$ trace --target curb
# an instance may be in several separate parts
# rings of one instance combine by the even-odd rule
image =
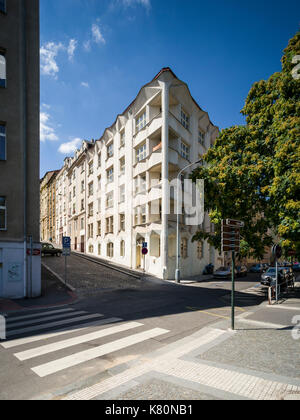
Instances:
[[[70,285],[65,283],[65,282],[60,276],[44,263],[42,261],[42,265],[54,276],[68,289],[72,292],[76,292],[76,289]]]

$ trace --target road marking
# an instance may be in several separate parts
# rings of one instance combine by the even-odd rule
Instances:
[[[45,316],[52,315],[59,313],[74,311],[74,309],[70,308],[65,308],[67,309],[54,310],[56,311],[41,312],[29,315],[20,316],[14,317],[10,317],[6,318],[6,322],[16,322],[14,321],[29,319],[34,318],[39,316],[41,317]]]
[[[268,305],[267,308],[280,309],[291,310],[300,311],[300,308],[290,306],[274,305]]]
[[[198,309],[199,308],[187,307],[187,309],[194,311],[200,312],[203,313],[216,317],[225,319],[229,319],[229,317],[220,315],[221,314],[217,314],[210,312]]]
[[[83,335],[66,340],[46,345],[25,351],[14,354],[20,361],[28,360],[37,357],[74,346],[101,338],[121,332],[136,328],[143,326],[143,324],[136,322],[132,322],[121,325],[113,326],[113,327]]]
[[[24,326],[31,325],[47,321],[52,321],[57,319],[69,317],[71,315],[73,316],[78,315],[82,315],[86,313],[85,311],[75,311],[75,312],[56,315],[53,315],[48,317],[38,318],[36,319],[23,322],[19,322],[15,323],[16,322],[10,323],[8,323],[7,326],[9,328],[23,327]]]
[[[253,320],[241,318],[239,318],[238,321],[241,322],[255,325],[269,328],[276,329],[282,329],[290,327],[291,326],[276,324],[260,321]]]
[[[60,336],[68,334],[76,333],[80,333],[86,330],[91,327],[95,327],[105,325],[111,323],[123,321],[123,319],[119,318],[109,318],[102,320],[88,323],[80,324],[73,326],[71,330],[68,327],[54,331],[54,332],[46,334],[41,334],[24,338],[11,340],[1,343],[2,347],[7,349],[20,346],[31,343],[49,339]]]
[[[101,314],[89,314],[91,315],[87,315],[68,319],[49,323],[39,325],[31,327],[14,330],[7,332],[7,336],[13,336],[40,330],[47,329],[58,326],[75,323],[79,321],[82,321],[90,319],[98,318],[104,316]]]
[[[33,368],[32,369],[38,376],[43,377],[59,372],[66,369],[77,365],[94,359],[119,350],[129,347],[135,344],[140,343],[146,340],[168,333],[170,331],[158,328],[150,330],[140,333],[118,340],[100,346],[95,348],[91,349],[62,358]]]

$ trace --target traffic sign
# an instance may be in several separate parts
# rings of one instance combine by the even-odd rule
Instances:
[[[278,245],[274,245],[272,248],[272,253],[273,257],[277,259],[281,258],[282,254],[282,248]]]
[[[226,226],[241,228],[244,227],[244,222],[236,220],[230,219],[226,219],[226,223],[225,221]]]
[[[142,255],[144,255],[144,256],[148,254],[148,249],[146,248],[142,248]]]
[[[71,249],[69,248],[63,248],[63,256],[70,256],[71,254]]]
[[[63,242],[62,240],[63,244],[63,248],[71,248],[71,238],[69,237],[63,237]]]
[[[142,248],[148,248],[148,243],[147,242],[143,242],[142,244]]]

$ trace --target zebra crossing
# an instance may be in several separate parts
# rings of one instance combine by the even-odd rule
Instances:
[[[6,340],[0,340],[0,351],[12,350],[14,357],[20,362],[33,361],[34,366],[28,368],[41,378],[47,377],[94,360],[98,358],[166,334],[171,331],[160,328],[154,328],[140,331],[145,325],[135,321],[126,322],[121,318],[116,317],[104,318],[103,314],[97,313],[93,314],[67,307],[63,309],[41,311],[23,316],[10,316],[6,318]],[[110,342],[101,343],[101,339],[110,338]],[[82,345],[91,345],[88,349],[82,350]],[[38,361],[43,356],[43,364]],[[63,351],[64,357],[59,353]],[[121,333],[121,338],[116,337]]]

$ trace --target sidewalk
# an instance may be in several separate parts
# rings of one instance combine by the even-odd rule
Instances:
[[[4,313],[47,308],[66,305],[72,303],[76,300],[76,295],[67,289],[65,287],[57,278],[42,265],[42,293],[41,297],[33,299],[23,299],[19,300],[9,299],[0,299],[0,314]]]
[[[294,316],[300,317],[300,288],[297,288],[295,296],[282,302],[278,305],[269,307],[264,303],[251,312],[245,312],[236,318],[236,331],[229,330],[230,320],[222,321],[205,328],[190,336],[168,345],[157,351],[144,356],[140,360],[129,363],[118,370],[107,371],[106,378],[96,384],[62,398],[71,400],[92,399],[117,400],[190,400],[221,400],[300,400],[300,331],[293,322]]]

